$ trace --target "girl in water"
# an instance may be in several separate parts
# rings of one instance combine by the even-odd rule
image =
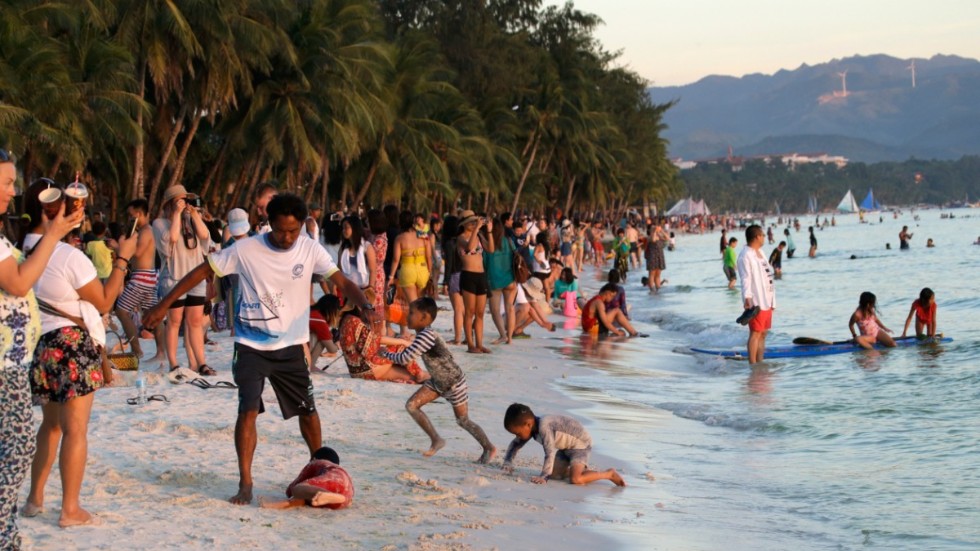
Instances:
[[[876,297],[873,293],[864,292],[860,295],[858,307],[849,319],[849,328],[856,343],[866,349],[873,350],[873,345],[878,342],[887,347],[895,347],[896,343],[890,335],[891,331],[877,318]],[[855,325],[857,325],[860,335],[855,332]]]

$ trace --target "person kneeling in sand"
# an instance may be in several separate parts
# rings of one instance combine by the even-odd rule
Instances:
[[[354,488],[350,476],[339,464],[339,455],[331,447],[321,447],[314,454],[310,461],[286,490],[287,500],[262,502],[260,507],[274,509],[286,509],[303,506],[322,507],[333,509],[340,509],[350,506],[354,496]]]
[[[616,324],[622,326],[631,337],[638,336],[638,332],[633,327],[620,308],[607,308],[608,303],[615,299],[618,292],[617,285],[613,283],[606,283],[597,294],[587,302],[582,310],[582,332],[599,335],[612,334],[619,336],[623,336],[623,331],[617,328]]]
[[[611,468],[604,471],[588,470],[588,461],[592,444],[591,436],[577,419],[561,415],[549,415],[537,417],[528,406],[514,402],[507,409],[504,419],[504,428],[516,436],[509,446],[505,455],[503,469],[509,473],[513,472],[513,460],[519,450],[532,438],[543,445],[545,456],[540,476],[531,476],[531,481],[537,484],[544,484],[550,479],[568,479],[572,484],[583,485],[599,480],[609,480],[618,486],[626,486],[625,482],[618,472]]]
[[[484,449],[478,461],[485,464],[495,456],[496,450],[481,427],[468,418],[468,389],[465,377],[440,335],[430,327],[439,312],[436,303],[431,297],[422,297],[409,304],[408,327],[416,331],[416,337],[407,348],[397,353],[384,351],[380,354],[398,364],[406,364],[421,355],[431,377],[423,382],[422,386],[406,403],[407,411],[431,439],[431,448],[422,454],[429,458],[445,446],[445,441],[439,436],[421,407],[442,396],[451,404],[458,424],[473,436]]]

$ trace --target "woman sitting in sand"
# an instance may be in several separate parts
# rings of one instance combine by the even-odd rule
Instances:
[[[426,377],[426,372],[414,361],[404,366],[393,363],[379,354],[380,346],[385,345],[399,347],[406,347],[411,342],[401,339],[383,336],[362,320],[359,312],[355,309],[347,310],[341,308],[339,298],[328,294],[317,303],[318,309],[330,326],[339,328],[338,345],[347,364],[350,376],[367,380],[388,381],[407,383],[421,383]]]

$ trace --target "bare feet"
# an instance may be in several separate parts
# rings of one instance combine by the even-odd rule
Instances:
[[[609,478],[612,482],[618,486],[623,487],[627,486],[625,482],[621,475],[614,469],[609,469],[606,471],[609,476]]]
[[[468,347],[466,351],[468,353],[477,354],[483,352],[478,348]]]
[[[492,354],[492,351],[489,349],[483,346],[482,345],[479,349],[479,351],[485,354]]]
[[[429,450],[425,451],[422,455],[425,457],[430,457],[434,455],[441,449],[445,446],[446,442],[440,438],[432,442],[432,445]]]
[[[487,464],[496,456],[497,450],[494,446],[489,449],[485,449],[483,453],[480,457],[477,462],[481,464]]]
[[[496,345],[507,343],[509,344],[509,340],[505,337],[500,337],[494,340],[493,340],[491,344]]]
[[[251,503],[253,498],[252,489],[252,485],[240,485],[239,491],[236,495],[231,497],[228,501],[233,504],[240,505],[246,505]]]
[[[45,512],[43,505],[34,505],[28,500],[20,511],[21,516],[29,518],[38,516]]]
[[[77,511],[69,515],[63,511],[58,523],[61,528],[67,528],[81,526],[98,526],[104,524],[104,520],[99,517],[91,514],[83,509],[79,508]]]

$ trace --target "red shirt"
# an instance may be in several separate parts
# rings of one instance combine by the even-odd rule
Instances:
[[[937,308],[934,302],[927,306],[923,306],[917,298],[913,303],[913,307],[915,310],[917,321],[924,324],[929,324],[934,320]]]
[[[333,509],[339,509],[349,506],[354,496],[354,490],[352,480],[346,471],[338,465],[326,460],[318,460],[314,459],[307,464],[296,479],[288,487],[286,493],[288,497],[292,497],[292,489],[298,484],[303,483],[311,485],[328,492],[340,494],[346,497],[346,502],[337,504],[328,504],[324,506]]]
[[[309,330],[317,335],[318,340],[325,341],[332,341],[332,336],[331,329],[319,311],[311,308],[309,319]]]

